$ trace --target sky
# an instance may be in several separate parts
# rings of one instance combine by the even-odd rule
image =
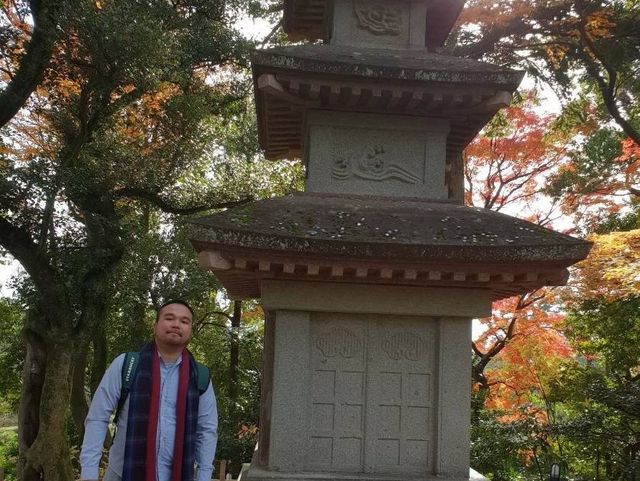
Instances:
[[[20,265],[17,261],[8,259],[6,264],[0,264],[0,297],[13,297],[14,291],[10,288],[7,285],[10,280],[12,276],[16,275],[19,271]]]

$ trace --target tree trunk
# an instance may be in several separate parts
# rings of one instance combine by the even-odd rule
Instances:
[[[148,297],[153,285],[153,267],[149,259],[153,252],[152,243],[147,240],[153,236],[153,230],[151,226],[151,210],[149,205],[143,205],[140,221],[140,237],[146,240],[138,247],[140,259],[140,268],[135,286],[138,298],[138,303],[133,307],[131,320],[132,324],[131,335],[132,344],[130,350],[140,350],[143,345],[149,341],[150,332],[146,322],[147,302]]]
[[[95,327],[92,340],[94,351],[91,373],[90,387],[92,395],[95,392],[106,370],[108,362],[107,358],[108,354],[107,342],[105,328],[105,321],[103,318],[98,326]]]
[[[130,320],[131,324],[130,333],[130,342],[126,349],[135,351],[140,350],[143,345],[149,341],[150,335],[149,327],[146,322],[147,303],[144,300],[148,293],[151,282],[151,276],[148,274],[148,283],[141,282],[139,291],[141,300],[131,310],[131,316]]]
[[[29,2],[33,7],[31,11],[34,27],[30,40],[20,62],[20,68],[12,77],[9,82],[0,92],[0,127],[2,127],[12,119],[24,105],[41,80],[44,71],[50,59],[54,43],[58,34],[56,30],[60,20],[57,16],[62,2]]]
[[[23,481],[35,481],[40,480],[40,473],[28,464],[25,456],[28,449],[34,442],[38,434],[40,419],[40,408],[42,389],[44,384],[47,355],[44,341],[34,332],[25,327],[23,334],[26,347],[26,356],[23,371],[23,382],[20,400],[18,425],[19,456],[17,468],[19,479]]]
[[[74,360],[71,397],[71,412],[79,443],[84,437],[84,422],[88,412],[88,408],[85,390],[86,371],[88,351],[88,342],[82,342],[78,348]]]
[[[73,477],[69,448],[66,432],[66,423],[70,399],[71,381],[73,366],[72,360],[75,344],[69,337],[62,336],[47,343],[46,369],[40,404],[40,423],[38,432],[34,441],[25,452],[26,463],[25,468],[42,473],[43,481],[72,481]]]
[[[238,382],[239,360],[239,331],[241,323],[242,305],[242,301],[234,301],[234,305],[233,314],[231,318],[230,349],[229,376],[229,380],[228,389],[232,418],[235,416],[238,397]]]

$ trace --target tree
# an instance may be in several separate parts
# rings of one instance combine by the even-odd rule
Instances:
[[[66,23],[66,16],[73,7],[73,2],[55,1],[24,1],[16,0],[10,6],[3,3],[0,24],[0,44],[2,53],[2,80],[5,85],[0,92],[0,128],[9,122],[24,105],[29,97],[39,84],[52,54],[54,45]]]
[[[556,435],[565,441],[565,455],[578,479],[632,481],[640,474],[640,376],[637,369],[640,364],[640,325],[638,317],[640,298],[636,279],[638,259],[635,253],[640,232],[636,229],[590,236],[595,245],[589,257],[576,266],[575,281],[570,288],[565,289],[564,298],[569,308],[562,330],[575,354],[563,367],[550,385],[550,395],[556,403],[561,404],[564,414],[554,428]]]
[[[635,0],[554,0],[546,2],[530,2],[523,0],[494,3],[483,0],[475,0],[468,4],[460,20],[462,28],[451,40],[456,42],[455,52],[463,56],[491,59],[499,63],[523,66],[533,75],[553,82],[566,91],[573,90],[576,79],[581,80],[596,93],[610,116],[636,145],[640,145],[640,132],[637,125],[638,70],[639,54],[636,47],[640,40],[640,7]]]
[[[564,165],[567,153],[566,140],[576,128],[562,128],[557,118],[537,113],[536,109],[537,101],[535,92],[525,92],[512,106],[499,113],[464,152],[467,203],[498,211],[517,211],[520,216],[542,225],[549,224],[557,213],[557,203],[546,194],[546,181]],[[519,336],[529,336],[539,323],[543,325],[554,316],[545,300],[549,293],[541,291],[494,303],[494,314],[489,318],[481,320],[485,326],[484,334],[472,345],[474,353],[473,380],[483,389],[488,389],[496,380],[490,381],[485,374],[485,370],[491,361],[496,357]],[[543,337],[548,334],[541,328],[538,333]]]
[[[588,258],[577,266],[577,270],[574,275],[573,291],[569,299],[572,303],[596,298],[610,301],[620,299],[629,298],[640,294],[640,280],[637,275],[640,264],[640,229],[634,229],[627,231],[612,232],[605,234],[595,234],[589,237],[595,243]]]
[[[625,207],[635,208],[638,201],[638,149],[640,145],[639,75],[640,55],[636,47],[640,41],[640,4],[634,0],[555,0],[544,2],[530,2],[526,0],[513,0],[497,3],[484,0],[468,1],[455,34],[451,36],[449,48],[459,55],[525,69],[533,78],[552,87],[563,102],[563,120],[592,127],[572,142],[568,142],[570,153],[564,166],[550,185],[548,193],[557,199],[566,214],[577,214],[576,222],[582,230],[593,231],[610,217],[617,218],[617,212]]]
[[[536,479],[537,466],[561,460],[574,480],[636,480],[640,470],[640,406],[638,402],[640,392],[639,307],[636,249],[638,230],[590,236],[594,246],[591,255],[576,267],[575,282],[556,295],[559,299],[548,299],[539,313],[533,309],[519,310],[518,329],[506,346],[483,373],[489,389],[480,389],[474,415],[475,454],[477,461],[498,479],[515,479],[525,473],[525,479]],[[491,468],[490,458],[503,452],[520,454],[519,464],[510,457]],[[483,333],[484,344],[498,337],[505,339],[499,327]],[[495,311],[509,323],[513,317],[512,310]]]
[[[550,197],[544,198],[546,180],[563,165],[567,150],[565,142],[567,135],[554,127],[555,117],[538,113],[537,108],[538,101],[534,90],[522,94],[513,105],[499,112],[476,139],[464,151],[466,191],[466,203],[498,211],[518,210],[520,216],[526,216],[540,224],[549,223],[555,209],[555,203]]]
[[[484,393],[475,391],[472,400],[472,406],[471,457],[474,468],[493,481],[507,481],[529,479],[541,480],[542,467],[537,463],[532,462],[532,458],[537,460],[537,451],[541,448],[547,448],[545,431],[533,416],[522,415],[516,418],[512,416],[506,420],[503,412],[497,409],[487,409],[484,404],[485,400]]]
[[[560,330],[564,317],[556,292],[548,288],[494,303],[492,316],[480,320],[484,332],[471,344],[474,353],[472,371],[475,386],[472,437],[473,466],[491,475],[493,480],[540,479],[557,453],[557,443],[550,434],[556,418],[556,405],[549,396],[550,381],[556,369],[571,356],[572,352]],[[518,97],[513,105],[497,115],[465,151],[466,203],[507,213],[513,212],[541,225],[549,225],[560,216],[559,202],[549,195],[548,182],[562,170],[568,161],[571,136],[590,130],[591,125],[568,121],[566,114],[560,117],[539,114],[535,92],[525,92]]]
[[[0,150],[0,244],[21,263],[29,277],[30,286],[25,295],[28,306],[23,332],[27,350],[20,410],[21,479],[69,480],[72,476],[65,423],[74,366],[104,322],[112,292],[114,273],[133,235],[128,226],[138,222],[147,206],[156,206],[170,213],[188,213],[228,205],[233,200],[211,186],[183,174],[188,168],[200,165],[203,156],[213,144],[213,129],[206,124],[244,94],[243,76],[215,77],[215,73],[235,63],[244,64],[246,46],[229,27],[234,8],[242,9],[241,3],[226,6],[218,2],[76,2],[48,12],[55,17],[57,38],[52,39],[53,54],[39,56],[36,62],[28,52],[37,42],[42,15],[36,10],[41,2],[33,2],[31,12],[23,2],[5,3],[4,30],[13,33],[9,42],[16,49],[1,61],[9,94],[23,71],[37,70],[35,93],[19,112],[3,127]],[[15,22],[31,13],[36,23],[17,28]]]
[[[210,366],[215,366],[212,370],[218,400],[219,420],[219,443],[216,457],[232,462],[226,468],[234,477],[239,474],[242,464],[251,461],[256,442],[260,400],[260,384],[262,369],[262,347],[264,316],[261,308],[254,303],[234,301],[229,303],[220,310],[208,312],[205,320],[200,325],[198,334],[194,341],[194,349],[198,349],[200,358],[205,359]],[[213,344],[219,349],[210,349]]]
[[[638,85],[640,5],[636,1],[554,0],[547,2],[510,1],[495,3],[479,0],[468,2],[457,31],[447,47],[460,55],[526,69],[534,78],[553,87],[563,103],[563,112],[551,122],[554,129],[546,134],[564,140],[564,150],[558,163],[542,177],[531,199],[548,198],[547,206],[555,204],[565,214],[572,214],[579,230],[605,232],[622,228],[631,232],[595,238],[593,261],[578,268],[577,283],[567,289],[572,308],[565,322],[566,307],[557,299],[540,300],[524,309],[517,309],[526,299],[506,301],[488,322],[488,330],[475,346],[474,373],[483,388],[477,419],[498,419],[500,428],[508,429],[521,419],[537,419],[534,431],[540,433],[539,443],[533,443],[547,456],[560,456],[566,460],[575,479],[636,479],[636,420],[619,407],[634,393],[628,382],[620,382],[623,370],[612,377],[608,367],[614,351],[626,359],[627,368],[637,362],[631,311],[634,286],[633,229],[638,228],[637,183],[639,134]],[[488,182],[476,184],[474,200],[490,201],[503,192],[491,187],[491,174]],[[527,343],[528,311],[539,342]],[[582,340],[593,339],[598,349],[589,352],[575,334],[579,324]],[[494,173],[496,164],[490,162],[473,174]],[[587,303],[589,288],[598,293],[594,306]],[[530,460],[523,459],[521,474],[525,473]],[[516,448],[525,456],[528,448],[522,444]],[[608,327],[600,331],[597,322]]]

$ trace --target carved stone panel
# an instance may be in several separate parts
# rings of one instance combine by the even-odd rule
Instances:
[[[331,37],[331,44],[393,49],[424,48],[426,19],[426,3],[418,0],[398,0],[391,2],[383,0],[338,0],[334,1],[333,30]]]
[[[311,427],[308,466],[312,468],[339,471],[362,472],[363,456],[365,401],[364,397],[365,381],[365,358],[366,324],[361,321],[344,323],[344,317],[327,315],[320,319],[313,319],[311,330]]]
[[[377,182],[393,179],[406,184],[421,184],[424,176],[423,166],[418,166],[419,171],[417,174],[414,169],[404,167],[401,162],[394,161],[388,154],[387,149],[382,143],[377,144],[373,143],[368,147],[364,145],[350,151],[345,149],[335,148],[333,157],[332,178],[341,181],[352,179],[362,179]],[[334,132],[334,138],[339,137],[345,132]],[[416,146],[419,148],[424,146]]]
[[[361,0],[355,0],[354,5],[354,13],[358,21],[357,24],[360,29],[367,31],[376,35],[383,35],[396,36],[400,35],[403,29],[403,25],[406,21],[406,7],[395,5],[390,5],[386,3]]]
[[[435,445],[434,363],[436,349],[434,323],[426,319],[358,315],[317,313],[312,316],[310,348],[311,370],[310,374],[311,396],[310,406],[311,428],[307,466],[311,469],[368,473],[395,473],[424,475],[432,472]]]
[[[435,331],[434,324],[410,318],[393,318],[381,315],[369,331],[369,345],[367,369],[368,375],[367,397],[369,414],[367,428],[367,463],[373,466],[375,472],[403,472],[407,474],[423,474],[432,472],[435,446],[434,359],[435,353]]]
[[[339,114],[328,112],[314,112],[309,115],[308,181],[306,191],[318,192],[446,199],[447,193],[445,182],[445,153],[448,125],[446,121],[418,119],[410,117],[396,117],[387,119],[375,114]]]

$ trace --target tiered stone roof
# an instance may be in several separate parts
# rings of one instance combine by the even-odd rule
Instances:
[[[495,113],[510,103],[511,95],[522,79],[523,73],[476,61],[429,53],[423,50],[397,51],[369,49],[324,45],[307,45],[275,48],[255,52],[253,59],[255,90],[259,121],[259,141],[268,159],[293,158],[303,156],[303,138],[306,113],[309,109],[319,109],[399,114],[448,118],[452,121],[447,147],[450,156],[460,152]]]
[[[201,264],[213,270],[234,298],[260,298],[260,280],[273,278],[378,284],[382,283],[450,287],[478,287],[492,290],[494,300],[529,291],[545,285],[560,285],[566,281],[568,266],[585,257],[590,249],[590,243],[509,216],[484,209],[467,207],[447,202],[302,194],[259,201],[212,216],[194,221],[192,241],[201,255]]]

